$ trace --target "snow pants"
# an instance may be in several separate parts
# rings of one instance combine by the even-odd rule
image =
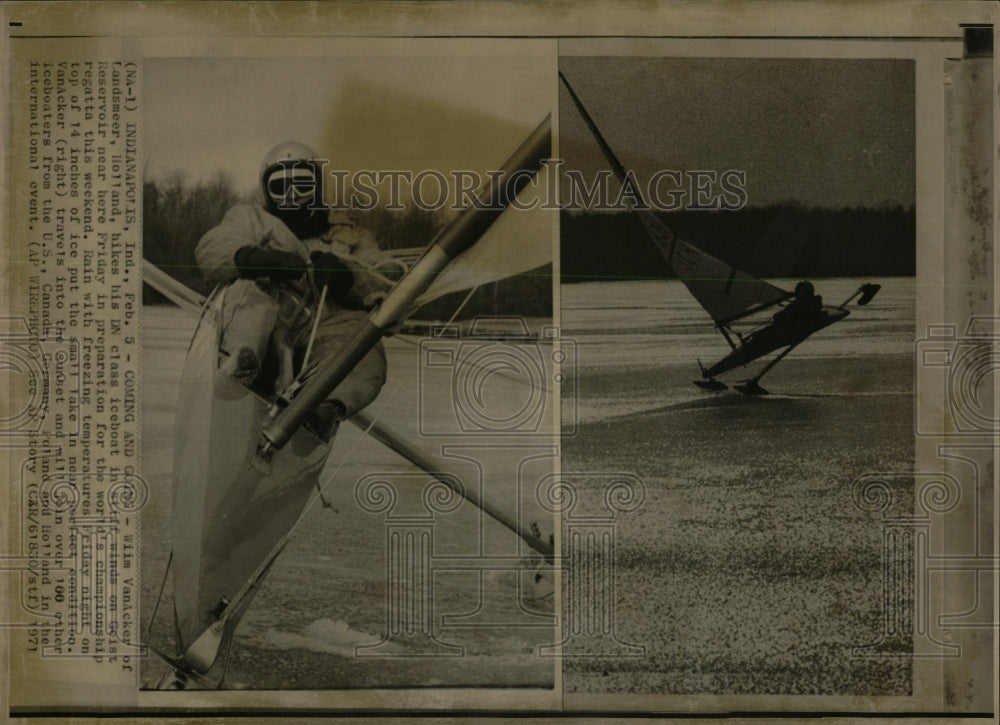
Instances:
[[[249,385],[255,375],[248,375],[239,365],[245,365],[252,354],[258,374],[271,346],[277,351],[280,363],[278,389],[291,380],[292,359],[301,356],[308,343],[314,317],[300,309],[299,297],[272,285],[262,285],[252,280],[238,279],[223,289],[220,353],[220,369]],[[374,401],[386,379],[386,359],[384,349],[380,343],[369,352],[328,397],[327,401],[340,401],[347,418]],[[367,318],[366,312],[327,305],[322,312],[309,362],[315,362],[337,354],[351,339]]]

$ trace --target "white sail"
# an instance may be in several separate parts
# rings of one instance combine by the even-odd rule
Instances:
[[[417,300],[417,305],[421,305],[445,294],[472,288],[535,270],[552,262],[557,209],[551,207],[547,194],[549,187],[549,169],[543,164],[534,180],[522,189],[516,198],[516,203],[507,208],[489,228],[475,245],[458,256]]]
[[[682,281],[699,303],[717,324],[726,324],[787,299],[791,296],[789,292],[744,272],[733,266],[708,254],[694,245],[676,237],[671,230],[651,212],[640,210],[639,215],[650,237],[666,260],[670,273]]]
[[[788,299],[792,293],[752,276],[727,263],[712,256],[690,243],[679,238],[650,210],[643,199],[642,207],[637,212],[651,240],[667,262],[670,274],[680,279],[717,324],[723,325]],[[563,74],[559,73],[560,77],[578,110],[619,181],[625,183],[627,173]],[[642,199],[640,190],[633,184],[632,191]]]

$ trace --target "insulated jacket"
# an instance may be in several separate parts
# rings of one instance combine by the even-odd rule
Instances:
[[[308,243],[302,241],[278,218],[258,206],[243,203],[232,207],[226,214],[220,223],[202,236],[195,250],[196,260],[208,280],[217,283],[226,282],[239,277],[234,262],[234,254],[243,246],[259,246],[293,253],[301,257],[304,266],[308,263],[310,251]]]
[[[205,233],[196,247],[195,258],[209,282],[225,283],[237,280],[239,276],[233,258],[238,249],[251,245],[291,252],[301,257],[304,267],[309,261],[311,250],[338,252],[317,238],[301,240],[278,218],[258,206],[243,203],[232,207],[217,226]],[[380,342],[362,360],[329,397],[342,401],[349,417],[366,406],[376,397],[385,381],[386,361],[383,347]],[[367,316],[364,311],[345,308],[328,300],[317,330],[313,361],[335,355],[350,340]],[[250,307],[258,306],[268,294],[249,280],[240,280],[228,292],[242,286],[249,288],[239,290],[242,294],[234,297],[234,307],[229,308],[230,316],[241,315],[240,307],[246,305],[246,314],[255,319],[266,319]],[[250,341],[233,340],[228,343],[233,350],[241,344],[254,344]],[[237,328],[231,317],[227,328]],[[371,243],[378,249],[377,243],[372,238]]]

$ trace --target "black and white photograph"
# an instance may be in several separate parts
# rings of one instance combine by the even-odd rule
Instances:
[[[149,643],[160,659],[147,662],[149,688],[347,689],[389,687],[554,687],[554,660],[538,658],[534,649],[555,639],[551,572],[554,516],[534,503],[535,483],[553,470],[556,456],[552,361],[552,212],[517,196],[551,155],[551,75],[540,74],[537,47],[523,44],[479,57],[357,57],[152,59],[144,64],[143,252],[145,260],[143,442],[145,474],[153,492],[143,522],[143,612],[151,613]]]
[[[903,59],[739,58],[560,56],[560,141],[565,170],[561,219],[561,320],[563,333],[577,343],[579,380],[575,406],[579,430],[563,438],[562,473],[629,470],[645,483],[645,502],[618,524],[614,631],[622,641],[645,644],[644,658],[601,656],[564,661],[564,688],[579,693],[903,695],[911,693],[912,672],[905,657],[859,657],[855,649],[880,641],[884,616],[911,617],[913,602],[899,602],[900,611],[884,613],[880,523],[852,502],[852,484],[866,473],[913,471],[915,296],[915,62]]]
[[[0,350],[0,529],[0,715],[13,721],[146,720],[489,719],[620,721],[647,719],[948,722],[997,718],[997,279],[996,4],[968,0],[847,4],[838,2],[433,0],[297,2],[0,2],[0,8],[3,116]]]

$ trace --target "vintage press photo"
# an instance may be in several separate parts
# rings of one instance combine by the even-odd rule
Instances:
[[[562,147],[567,173],[561,229],[562,325],[580,346],[579,433],[564,440],[563,471],[629,467],[645,484],[646,502],[619,531],[620,592],[647,591],[647,596],[622,597],[614,626],[622,638],[646,642],[643,662],[621,661],[623,672],[598,659],[564,664],[567,691],[639,691],[678,694],[729,693],[902,695],[912,691],[912,668],[908,659],[851,657],[852,649],[877,642],[883,617],[881,527],[864,509],[852,505],[852,484],[869,471],[912,471],[915,239],[915,63],[907,59],[608,57],[563,55]],[[624,190],[648,210],[615,208],[621,183],[610,182],[606,201],[586,204],[570,173],[610,167],[596,140],[598,133],[630,175]],[[850,304],[866,293],[875,297],[862,308]]]
[[[5,716],[318,716],[648,714],[841,716],[984,717],[996,712],[995,368],[995,11],[983,3],[846,10],[833,4],[584,5],[571,16],[552,4],[359,3],[314,4],[93,4],[82,14],[54,4],[5,3],[5,266],[2,353],[5,550],[0,551]]]
[[[376,709],[390,704],[371,692],[389,689],[440,707],[458,702],[494,706],[516,689],[522,706],[549,707],[557,700],[557,657],[540,651],[558,644],[554,558],[557,509],[541,494],[558,466],[558,372],[564,365],[551,305],[557,209],[542,161],[554,156],[555,43],[531,41],[400,41],[272,45],[251,51],[237,41],[207,57],[197,43],[152,44],[127,61],[77,61],[78,47],[37,61],[28,48],[17,73],[34,102],[23,128],[32,150],[32,192],[52,189],[55,199],[25,202],[42,230],[30,289],[53,300],[49,330],[65,305],[65,325],[84,332],[56,338],[72,351],[59,375],[79,384],[75,405],[100,407],[108,422],[84,420],[69,449],[45,451],[52,463],[25,465],[25,541],[54,559],[69,552],[87,563],[86,578],[29,574],[32,603],[72,591],[71,631],[58,626],[25,629],[46,651],[18,686],[22,703],[86,703],[87,694],[72,690],[53,699],[32,685],[96,653],[89,677],[105,683],[121,705],[168,706],[181,689],[210,706],[228,691],[288,691],[256,703],[299,703],[293,692],[360,692],[349,699]],[[98,528],[69,542],[84,517]],[[74,481],[74,466],[95,474],[85,484]]]
[[[950,390],[967,408],[957,420],[980,420],[988,436],[993,392],[992,353],[936,328],[927,301],[928,257],[938,247],[928,224],[937,215],[927,193],[942,181],[960,199],[977,183],[979,199],[990,189],[987,177],[934,179],[917,126],[933,109],[953,120],[944,156],[979,150],[985,160],[990,116],[984,104],[965,106],[967,89],[988,87],[990,61],[967,51],[978,41],[968,35],[963,59],[926,65],[919,45],[843,46],[834,58],[821,43],[728,43],[697,50],[682,41],[566,41],[560,45],[560,151],[564,166],[560,233],[561,327],[577,343],[576,400],[562,399],[573,412],[573,430],[563,430],[562,476],[580,484],[627,469],[643,485],[615,530],[614,605],[603,613],[603,631],[562,662],[567,702],[622,702],[613,695],[725,696],[724,703],[744,703],[748,694],[794,695],[797,704],[824,709],[836,695],[839,708],[902,697],[919,701],[932,691],[938,665],[976,642],[945,631],[944,623],[982,620],[989,607],[990,534],[963,541],[982,557],[946,586],[968,583],[960,607],[934,600],[939,562],[924,552],[948,540],[943,520],[965,496],[990,498],[982,450],[961,448],[962,474],[931,474],[937,465],[918,455],[922,422],[935,415],[914,393],[960,359]],[[987,658],[968,684],[968,697],[989,701]],[[988,284],[943,291],[991,300]],[[951,94],[934,96],[944,69]],[[991,519],[982,508],[968,512],[981,524]]]
[[[152,488],[175,493],[149,509],[143,525],[146,608],[169,613],[154,620],[149,642],[180,657],[245,596],[238,637],[224,634],[216,666],[175,668],[167,686],[313,690],[402,687],[554,687],[554,660],[534,657],[535,648],[554,641],[553,585],[548,581],[555,519],[534,500],[537,483],[553,473],[556,455],[551,288],[554,207],[513,189],[515,171],[526,179],[551,155],[552,78],[537,45],[497,45],[497,54],[462,55],[461,66],[445,44],[428,43],[420,56],[147,59],[144,64],[144,258],[204,295],[221,280],[235,290],[215,291],[215,313],[165,300],[145,305],[144,473]],[[275,286],[258,278],[283,261],[276,218],[308,243],[316,288],[326,287],[324,318],[290,334],[293,359],[312,344],[315,357],[296,364],[330,369],[377,302],[389,336],[371,347],[319,407],[341,402],[348,410],[303,424],[310,430],[248,474],[246,444],[232,438],[230,417],[247,414],[226,406],[237,388],[206,404],[212,390],[191,366],[200,338],[191,334],[208,313],[219,316],[208,367],[246,376],[237,357],[251,350],[249,387],[266,401],[281,393],[274,338],[257,350],[243,335],[240,314],[254,314],[251,296]],[[269,196],[286,180],[285,161],[319,161],[289,169],[326,185],[323,211],[286,211]],[[420,254],[437,239],[469,245],[469,254],[437,273]],[[262,257],[232,283],[233,249],[247,246]],[[390,313],[409,282],[429,289]],[[506,160],[527,139],[535,146],[512,163]],[[247,426],[251,447],[258,445],[259,420]],[[286,78],[310,78],[308,86],[281,84]],[[345,415],[359,424],[336,427]],[[203,111],[189,120],[189,104]],[[255,109],[242,120],[236,108]]]

